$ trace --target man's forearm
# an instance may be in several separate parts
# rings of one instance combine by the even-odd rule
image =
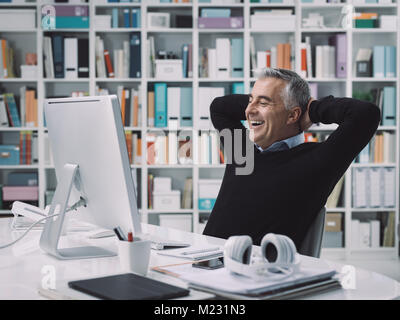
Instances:
[[[248,104],[248,95],[242,95],[236,94],[234,95],[229,95],[221,97],[215,98],[210,107],[210,111],[211,119],[213,124],[216,129],[221,130],[227,128],[241,128],[241,120],[246,120],[245,111]]]

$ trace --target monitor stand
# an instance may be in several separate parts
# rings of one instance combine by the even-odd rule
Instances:
[[[91,246],[64,248],[58,248],[58,244],[62,231],[64,219],[66,212],[69,198],[75,179],[77,179],[79,170],[78,165],[74,164],[65,164],[52,201],[48,215],[59,214],[57,216],[47,219],[40,239],[40,247],[47,253],[63,260],[106,257],[115,256],[116,252],[109,251],[99,247]]]

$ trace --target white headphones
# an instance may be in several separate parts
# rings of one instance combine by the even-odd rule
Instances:
[[[252,246],[252,240],[250,236],[231,236],[227,241],[224,247],[224,264],[226,268],[232,272],[256,279],[263,278],[267,276],[281,279],[290,276],[299,269],[300,264],[300,260],[296,252],[296,248],[292,240],[287,236],[270,233],[264,236],[261,242],[260,252],[253,253]]]

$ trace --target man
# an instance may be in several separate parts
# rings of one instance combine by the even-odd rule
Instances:
[[[319,100],[311,99],[308,84],[294,72],[282,69],[265,69],[256,82],[250,95],[231,95],[217,98],[212,102],[210,110],[213,124],[217,130],[241,130],[244,135],[246,131],[241,121],[248,120],[251,139],[254,143],[254,171],[248,175],[237,175],[234,169],[239,165],[234,162],[227,165],[218,197],[203,234],[225,238],[234,235],[251,235],[254,244],[259,244],[265,234],[271,232],[289,236],[299,248],[310,226],[320,209],[324,207],[327,199],[335,185],[345,172],[353,160],[369,141],[375,132],[380,120],[380,111],[374,104],[349,98],[336,98],[329,96]],[[340,124],[326,141],[318,143],[304,143],[304,131],[317,122],[326,124],[335,123]],[[233,147],[245,142],[234,140]]]

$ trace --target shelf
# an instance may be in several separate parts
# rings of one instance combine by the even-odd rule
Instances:
[[[103,8],[112,7],[140,7],[141,5],[141,3],[105,3],[101,4],[94,4],[95,8],[100,8],[105,7]],[[143,0],[145,1],[147,0]]]
[[[309,82],[345,82],[348,80],[345,78],[317,78],[314,77],[310,78],[306,78],[306,81]]]
[[[163,79],[151,78],[147,78],[146,81],[149,82],[193,82],[193,78],[187,78],[169,79]]]
[[[391,208],[354,208],[354,207],[350,209],[352,210],[350,211],[355,212],[390,212],[395,211],[398,209],[393,207]]]
[[[357,168],[358,167],[395,167],[397,166],[396,163],[354,163],[350,166]]]
[[[108,28],[106,29],[95,29],[93,30],[97,33],[116,33],[133,32],[139,32],[143,29],[139,28]]]
[[[25,131],[37,131],[40,129],[37,127],[0,127],[0,133],[1,131],[6,132]]]
[[[376,28],[353,28],[353,33],[395,33],[398,31],[396,30],[391,30]]]
[[[39,79],[34,79],[18,78],[0,78],[0,81],[3,82],[7,83],[7,82],[11,83],[14,82],[18,83],[31,82],[37,82],[38,80]]]
[[[245,81],[244,78],[200,78],[197,80],[201,83],[212,82],[243,82]]]
[[[57,79],[55,78],[49,79],[51,78],[46,78],[42,80],[44,81],[42,82],[47,83],[77,83],[88,82],[91,80],[88,78],[79,78],[71,79],[61,78]]]
[[[153,3],[151,4],[147,4],[146,7],[149,8],[191,8],[193,5],[193,3]],[[149,0],[141,0],[145,2]]]
[[[4,29],[0,30],[0,33],[35,33],[39,30],[36,28],[32,28],[34,29],[24,29],[10,30]]]
[[[244,29],[224,29],[220,28],[222,29],[198,29],[198,32],[201,33],[207,34],[208,33],[214,33],[212,34],[219,33],[244,33]]]
[[[159,29],[149,29],[148,28],[147,33],[193,33],[193,29],[191,28],[161,28]]]
[[[300,3],[300,7],[303,8],[328,8],[326,9],[333,8],[341,8],[348,4],[344,3],[332,3],[318,4],[314,4]]]
[[[374,3],[370,4],[364,3],[366,4],[357,4],[353,5],[355,9],[356,8],[396,8],[397,6],[397,4],[396,3],[384,4],[379,3],[375,4]]]
[[[346,209],[342,207],[332,208],[328,208],[327,206],[326,211],[327,213],[336,212],[340,212],[344,213],[346,210]]]
[[[95,81],[98,82],[139,82],[139,83],[141,82],[141,78],[95,78]]]
[[[166,164],[158,164],[154,165],[148,165],[146,166],[150,169],[192,169],[194,166],[191,164],[178,164],[174,165]]]
[[[294,33],[297,31],[295,30],[281,30],[273,31],[265,30],[259,29],[261,30],[255,30],[253,29],[249,32],[252,34],[260,34],[258,33],[267,34],[273,34],[290,33]]]
[[[0,165],[0,169],[37,169],[40,167],[37,165]]]
[[[163,214],[184,213],[191,213],[195,210],[191,209],[185,209],[167,210],[163,210],[149,209],[146,211],[150,214]]]
[[[343,33],[347,32],[347,30],[342,28],[330,28],[326,27],[328,28],[301,28],[301,32],[304,33]]]
[[[384,78],[366,77],[353,77],[352,80],[354,82],[397,82],[397,78]]]
[[[43,32],[50,32],[54,33],[63,32],[68,32],[77,33],[75,32],[84,33],[89,33],[90,31],[90,29],[88,28],[60,28],[56,29],[39,29]]]

